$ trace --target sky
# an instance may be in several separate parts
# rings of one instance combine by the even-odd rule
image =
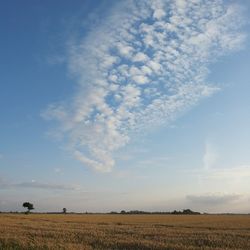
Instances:
[[[1,2],[0,15],[1,50],[0,63],[0,211],[25,211],[21,204],[26,201],[33,203],[36,212],[61,211],[63,207],[75,212],[102,212],[126,210],[167,211],[189,208],[195,211],[217,213],[231,212],[238,213],[250,213],[250,97],[250,67],[250,2],[241,0],[126,0],[120,1],[96,0],[54,1],[28,0],[24,2],[14,0]]]

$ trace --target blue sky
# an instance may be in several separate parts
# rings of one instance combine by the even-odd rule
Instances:
[[[250,62],[249,22],[250,4],[246,1],[180,0],[76,1],[72,4],[67,1],[14,1],[2,3],[0,13],[1,51],[0,84],[0,211],[22,210],[21,203],[26,200],[34,203],[36,211],[60,211],[64,206],[73,211],[105,211],[126,209],[159,210],[168,210],[188,208],[206,212],[249,212],[250,190],[250,132],[249,66]]]

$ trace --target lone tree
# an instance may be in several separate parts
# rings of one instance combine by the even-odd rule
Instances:
[[[24,202],[23,205],[24,208],[27,208],[26,214],[30,213],[30,210],[33,210],[34,208],[33,204],[28,202]]]
[[[66,214],[67,213],[67,209],[65,208],[63,208],[63,213]]]

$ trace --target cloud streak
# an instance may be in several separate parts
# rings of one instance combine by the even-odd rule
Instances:
[[[219,57],[233,50],[240,48],[245,36],[239,31],[242,21],[239,7],[235,5],[224,5],[223,1],[217,0],[206,1],[202,0],[193,0],[189,1],[179,0],[152,0],[144,1],[128,0],[118,4],[111,10],[109,16],[104,19],[101,24],[97,25],[88,33],[70,45],[68,63],[70,72],[76,77],[78,85],[77,92],[69,101],[50,105],[42,115],[45,119],[56,119],[60,124],[57,130],[65,138],[74,157],[85,165],[102,172],[111,171],[115,163],[113,156],[114,152],[129,143],[132,133],[169,123],[185,111],[199,102],[202,98],[210,96],[219,89],[216,85],[207,83],[208,65]]]
[[[248,178],[250,178],[250,165],[242,165],[238,166],[229,168],[215,168],[205,172],[205,178],[208,179],[214,180],[218,180],[239,181]]]
[[[211,143],[207,141],[206,140],[205,147],[205,151],[203,157],[203,162],[205,170],[208,170],[213,167],[216,162],[216,161],[218,158],[218,154],[215,148],[212,143]]]
[[[195,203],[201,204],[205,204],[210,206],[217,205],[226,204],[239,200],[242,196],[243,195],[235,194],[230,194],[217,193],[213,194],[197,195],[188,195],[186,198],[192,202]]]
[[[75,191],[80,190],[80,187],[72,185],[65,185],[57,184],[45,183],[34,181],[29,182],[13,183],[7,182],[2,179],[0,179],[0,188],[3,189],[21,188],[36,189],[56,190],[69,191]]]

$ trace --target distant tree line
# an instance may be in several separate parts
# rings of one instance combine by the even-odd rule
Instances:
[[[184,210],[180,211],[175,210],[171,212],[160,212],[158,211],[150,212],[138,210],[133,210],[129,211],[121,210],[120,213],[119,212],[115,212],[115,211],[110,212],[110,214],[180,214],[190,215],[201,214],[200,212],[196,212],[191,210],[192,209],[182,209]]]
[[[163,211],[157,211],[151,212],[139,210],[132,210],[128,211],[122,210],[119,212],[114,211],[110,212],[107,213],[110,214],[163,214],[184,215],[196,215],[201,214],[200,212],[196,212],[191,210],[192,209],[182,209],[184,210],[180,211],[175,210],[171,212]],[[31,210],[35,209],[33,204],[29,202],[25,202],[22,204],[24,208],[27,208],[26,214],[29,214]],[[58,214],[62,213],[65,214],[67,213],[67,209],[65,208],[63,208],[61,212],[44,212],[47,214]],[[84,212],[86,214],[96,214],[98,213]],[[82,213],[78,213],[70,212],[70,214],[84,214]],[[14,212],[11,211],[10,213],[19,213],[18,211]],[[102,214],[104,213],[99,213]],[[1,210],[0,212],[1,214]]]
[[[181,211],[176,211],[175,209],[172,213],[171,211],[171,214],[192,214],[190,215],[196,214],[200,214],[200,212],[195,212],[189,209],[185,209]]]

